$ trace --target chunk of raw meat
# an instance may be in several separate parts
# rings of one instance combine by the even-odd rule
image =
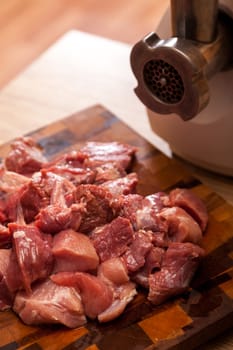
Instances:
[[[114,257],[107,260],[103,262],[99,265],[98,272],[98,276],[104,281],[108,284],[109,284],[109,282],[116,285],[120,285],[125,283],[129,281],[128,271],[124,262],[122,258],[118,257]]]
[[[148,253],[145,258],[145,262],[144,267],[147,272],[148,275],[154,273],[155,271],[160,269],[162,263],[165,250],[159,247],[153,247]]]
[[[102,187],[110,191],[111,194],[115,197],[122,195],[127,195],[131,193],[135,193],[137,184],[138,184],[138,177],[136,173],[131,173],[123,177],[113,180],[104,182],[104,183],[100,185]]]
[[[0,191],[6,193],[12,193],[16,191],[21,187],[26,184],[29,183],[30,180],[31,179],[21,174],[16,173],[13,171],[8,171],[4,168],[2,166],[0,169]]]
[[[3,281],[6,289],[9,291],[9,295],[12,301],[16,291],[21,289],[24,287],[23,284],[23,278],[17,259],[16,253],[14,249],[10,249],[10,256],[5,273]]]
[[[163,204],[161,198],[165,195],[162,193],[155,193],[157,194],[150,195],[145,197],[142,203],[142,207],[137,210],[136,215],[136,225],[137,229],[140,229],[151,230],[155,232],[159,231],[159,232],[168,230],[167,229],[167,227],[163,220],[160,220],[158,213],[162,210],[163,206]]]
[[[130,275],[131,279],[137,283],[138,284],[148,289],[149,289],[149,276],[157,271],[159,271],[161,267],[163,256],[165,252],[165,250],[161,248],[157,247],[152,247],[148,253],[145,257],[145,263],[143,267],[134,273]]]
[[[19,267],[23,285],[23,287],[29,294],[31,291],[31,283],[39,279],[44,279],[50,275],[53,265],[53,258],[50,244],[51,238],[47,235],[43,235],[35,226],[23,225],[19,225],[15,223],[10,223],[9,228],[12,233],[13,237],[13,250],[15,253],[17,262]]]
[[[167,231],[167,227],[163,220],[159,220],[158,214],[164,206],[162,200],[164,193],[157,193],[146,197],[141,196],[137,194],[131,194],[127,195],[122,198],[120,203],[121,207],[120,215],[121,215],[129,219],[132,223],[135,230],[143,229],[146,230],[151,230],[155,232]]]
[[[120,216],[124,217],[130,220],[135,230],[137,230],[137,211],[141,209],[143,205],[144,198],[142,195],[136,194],[127,194],[129,195],[122,196],[119,198]]]
[[[36,144],[32,138],[28,137],[24,137],[16,140],[11,144],[11,150],[5,159],[5,165],[8,170],[13,171],[17,173],[29,175],[39,170],[47,163],[47,159],[43,156],[41,148]]]
[[[64,185],[62,181],[56,181],[50,197],[50,204],[44,208],[42,208],[35,218],[35,225],[44,232],[54,234],[63,230],[70,228],[76,230],[78,230],[81,223],[82,217],[86,210],[83,203],[78,204],[74,203],[69,208],[66,203]]]
[[[112,181],[125,176],[126,175],[126,171],[116,163],[111,162],[109,163],[105,163],[95,168],[96,174],[95,180],[95,184],[99,184],[98,185],[108,181]]]
[[[78,230],[81,222],[83,213],[85,213],[85,209],[82,204],[72,204],[71,207],[61,207],[54,205],[50,205],[40,210],[36,217],[35,224],[39,229],[46,233],[54,234],[63,230],[71,228],[71,229]]]
[[[54,236],[53,243],[52,252],[55,258],[55,265],[54,270],[55,272],[68,271],[82,271],[95,270],[99,263],[99,259],[95,249],[89,237],[81,233],[76,232],[72,230],[64,230]]]
[[[169,237],[168,236],[167,231],[164,230],[163,232],[156,232],[148,231],[153,233],[152,240],[153,244],[155,247],[166,248],[170,243]],[[167,229],[168,231],[168,228]]]
[[[118,257],[125,253],[128,248],[128,246],[132,243],[134,235],[133,229],[131,224],[129,220],[121,217],[118,217],[112,221],[112,222],[101,227],[95,229],[92,233],[91,238],[93,243],[101,262],[109,259],[114,257]]]
[[[87,168],[85,165],[85,161],[88,157],[78,150],[74,149],[70,151],[57,156],[57,157],[48,163],[46,167],[48,170],[52,167],[59,167],[71,169],[83,169]]]
[[[9,230],[6,226],[0,224],[0,248],[3,248],[7,246],[11,243],[12,237],[12,236]]]
[[[202,248],[192,243],[171,243],[164,255],[160,271],[154,273],[149,276],[149,293],[148,298],[152,303],[157,305],[162,303],[169,298],[178,294],[180,294],[187,290],[188,287],[193,276],[196,271],[201,259],[204,255],[204,252]]]
[[[3,223],[15,220],[16,216],[15,212],[16,202],[19,202],[20,195],[26,185],[30,182],[29,178],[23,175],[8,171],[3,168],[0,168],[0,222]]]
[[[83,308],[80,295],[75,288],[62,286],[57,285],[50,280],[34,285],[30,295],[23,291],[18,292],[15,299],[13,309],[20,317],[25,324],[32,325],[59,323],[71,328],[75,328],[86,323],[86,319]]]
[[[50,199],[56,183],[59,182],[61,183],[64,193],[65,200],[68,207],[72,205],[75,201],[75,194],[76,188],[71,182],[64,178],[58,175],[48,171],[44,170],[38,172],[33,175],[31,180],[28,185],[25,189],[21,196],[21,204],[23,209],[25,220],[28,223],[32,222],[38,213],[41,208],[47,207],[50,203]]]
[[[99,166],[105,163],[113,162],[125,169],[129,168],[132,161],[132,158],[136,152],[136,148],[127,144],[123,144],[118,142],[87,142],[79,151],[86,156],[85,165],[91,168]]]
[[[115,215],[115,211],[113,197],[109,191],[96,185],[81,185],[77,187],[76,198],[77,196],[77,203],[81,203],[85,206],[86,210],[83,216],[79,229],[80,232],[87,233],[91,232],[94,228],[105,224],[111,221]]]
[[[158,215],[165,220],[168,226],[168,239],[175,242],[192,242],[197,244],[201,242],[202,236],[202,232],[199,225],[197,223],[188,213],[181,208],[177,207],[172,207],[170,208],[164,208]]]
[[[151,205],[151,208],[157,213],[159,213],[164,206],[163,202],[164,200],[167,196],[164,192],[156,192],[158,193],[151,194],[146,196],[145,199],[146,199],[145,203],[148,203],[148,207],[150,202]]]
[[[0,249],[0,311],[10,308],[12,306],[13,300],[14,295],[10,292],[6,282],[6,275],[7,269],[9,265],[11,254],[11,249]]]
[[[203,232],[205,230],[208,222],[208,215],[207,210],[205,205],[200,198],[195,195],[191,190],[178,188],[173,190],[172,190],[169,195],[169,200],[164,202],[167,204],[171,206],[178,206],[182,208],[188,212],[197,222],[200,226]]]
[[[7,199],[5,208],[6,222],[6,223],[11,222],[25,223],[23,210],[20,202],[21,196],[24,190],[24,187],[22,187],[15,192],[10,194]]]
[[[85,313],[89,318],[94,319],[111,305],[113,297],[112,290],[99,278],[93,275],[87,273],[81,272],[74,272],[76,273],[68,272],[61,272],[51,276],[52,281],[60,285],[72,287],[76,288],[79,293],[80,293],[85,312]]]
[[[1,198],[0,200],[0,223],[3,224],[7,221],[7,218],[4,212],[5,210],[5,204],[2,203]]]
[[[114,289],[113,300],[110,306],[98,315],[98,321],[101,323],[108,322],[120,316],[124,311],[126,307],[133,299],[137,293],[135,283],[129,281],[121,285],[115,287]]]
[[[90,184],[94,182],[95,180],[96,175],[96,171],[88,168],[79,168],[73,167],[69,164],[64,164],[66,165],[55,165],[48,168],[49,171],[54,173],[65,178],[71,182],[76,186],[80,185],[81,184]]]
[[[106,283],[111,289],[113,293],[113,300],[110,306],[100,314],[98,316],[98,320],[101,322],[107,322],[114,319],[123,313],[126,307],[129,302],[131,302],[135,295],[137,294],[136,289],[136,285],[129,280],[128,272],[124,262],[122,258],[116,257],[118,258],[112,258],[100,264],[98,271],[98,277]]]
[[[133,240],[127,249],[123,256],[123,258],[129,272],[134,272],[141,268],[145,263],[145,257],[149,251],[150,251],[153,246],[152,241],[152,234],[148,232],[142,230],[140,231],[135,232]]]

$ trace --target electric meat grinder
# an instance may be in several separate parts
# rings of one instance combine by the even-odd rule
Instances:
[[[233,0],[170,0],[170,7],[164,15],[156,31],[149,34],[134,46],[131,53],[131,66],[138,84],[135,90],[136,94],[147,108],[151,127],[154,132],[168,142],[173,152],[179,156],[197,165],[221,174],[233,176]]]

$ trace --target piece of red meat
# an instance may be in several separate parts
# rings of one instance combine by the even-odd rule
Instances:
[[[166,250],[162,248],[158,247],[153,247],[148,253],[145,258],[145,264],[144,266],[148,274],[154,273],[156,269],[157,270],[160,269],[163,259],[164,254]]]
[[[14,296],[14,294],[10,291],[6,282],[6,275],[8,267],[10,262],[11,254],[11,249],[0,249],[0,311],[2,311],[11,307],[13,302]]]
[[[24,225],[20,225],[15,223],[11,223],[8,225],[11,233],[12,233],[13,251],[15,253],[16,259],[20,272],[22,280],[23,287],[29,294],[31,291],[31,283],[39,279],[44,279],[49,276],[52,270],[53,264],[53,257],[51,249],[51,238],[49,235],[45,235],[40,232],[39,229],[34,226]]]
[[[112,181],[118,179],[122,177],[126,176],[126,171],[122,167],[117,164],[113,162],[108,162],[110,163],[105,163],[98,166],[95,169],[96,174],[95,179],[95,184],[99,185],[105,183],[103,182]]]
[[[98,320],[101,324],[102,323],[108,322],[115,319],[121,315],[124,311],[126,307],[133,299],[137,293],[135,283],[129,281],[125,283],[118,286],[115,286],[113,290],[113,300],[109,307],[107,308],[102,312],[98,315]]]
[[[130,275],[131,279],[137,283],[145,288],[149,289],[149,278],[150,274],[152,274],[160,270],[165,250],[159,247],[152,247],[149,251],[147,255],[145,257],[145,263],[141,269]]]
[[[133,225],[134,229],[137,230],[142,229],[147,230],[151,230],[155,232],[167,231],[167,227],[165,222],[158,217],[158,214],[164,206],[162,199],[165,195],[162,193],[156,193],[146,197],[141,196],[137,194],[130,194],[122,197],[120,201],[120,208],[121,206],[120,215],[121,215],[129,219]]]
[[[24,215],[20,200],[21,200],[21,196],[24,191],[24,186],[13,193],[11,193],[8,197],[6,203],[5,211],[6,217],[6,223],[11,222],[25,223],[24,217]]]
[[[6,247],[11,244],[12,238],[12,236],[8,228],[9,227],[3,226],[5,225],[0,224],[0,248],[2,248]]]
[[[58,175],[46,170],[42,169],[41,171],[34,174],[31,180],[28,185],[23,192],[20,200],[23,210],[26,223],[33,222],[35,217],[41,209],[47,207],[50,203],[50,199],[54,189],[56,183],[60,182],[63,189],[64,193],[65,200],[68,207],[75,202],[75,195],[76,187],[68,180]]]
[[[89,318],[94,319],[111,305],[113,298],[113,294],[111,289],[99,278],[93,275],[83,272],[61,272],[51,276],[52,281],[59,285],[73,287],[80,293],[85,312],[85,313]]]
[[[118,257],[125,253],[128,248],[128,246],[132,243],[134,235],[133,229],[131,224],[129,220],[121,217],[118,217],[112,221],[112,222],[101,227],[96,228],[92,233],[91,236],[93,243],[101,262],[114,257]]]
[[[42,183],[41,185],[42,180],[41,173],[36,173],[32,178],[31,182],[25,188],[20,197],[20,201],[23,209],[25,221],[28,223],[33,222],[34,218],[38,213],[40,209],[49,205],[50,192],[48,193],[45,192]]]
[[[6,223],[10,221],[15,221],[17,216],[16,209],[19,201],[20,195],[24,189],[31,180],[26,176],[9,171],[3,168],[0,168],[0,223]]]
[[[151,204],[151,208],[157,213],[159,213],[164,207],[164,202],[163,204],[164,199],[168,196],[163,192],[158,192],[146,196],[145,199],[146,199],[145,203]]]
[[[54,205],[49,205],[46,207],[41,209],[37,215],[35,219],[35,225],[41,230],[46,233],[55,234],[63,230],[71,228],[71,229],[78,230],[81,222],[83,213],[85,213],[85,209],[82,204],[72,204],[71,207],[64,207],[62,208],[58,206]]]
[[[183,189],[177,188],[173,190],[172,190],[169,195],[169,199],[165,199],[165,204],[171,206],[178,206],[182,208],[188,212],[197,222],[200,226],[203,232],[205,230],[208,222],[208,215],[206,207],[203,201],[190,190],[186,189]]]
[[[136,215],[136,225],[137,229],[151,230],[155,232],[162,232],[167,230],[167,226],[163,219],[161,221],[158,215],[161,210],[162,210],[163,206],[162,198],[164,197],[164,194],[159,192],[145,197],[142,203],[142,207],[137,210]]]
[[[129,281],[128,271],[125,263],[123,259],[119,257],[113,257],[101,263],[98,268],[98,277],[99,277],[104,281],[109,284],[109,282],[116,285],[120,285],[125,283]]]
[[[74,230],[69,229],[60,232],[54,236],[53,241],[52,252],[55,259],[55,263],[54,272],[69,271],[75,272],[76,271],[88,271],[95,270],[99,263],[99,259],[95,249],[92,242],[89,237],[81,233],[75,232]]]
[[[110,191],[111,194],[115,197],[117,197],[121,195],[126,195],[137,192],[136,191],[136,187],[138,183],[138,177],[136,173],[131,173],[123,177],[113,180],[107,181],[101,184],[100,186]]]
[[[18,263],[17,256],[15,250],[16,249],[10,249],[10,256],[6,271],[4,277],[4,283],[6,287],[6,288],[9,292],[9,296],[12,298],[17,290],[19,290],[23,288],[23,278],[20,267]]]
[[[76,186],[80,184],[85,184],[94,183],[96,175],[96,170],[88,168],[85,164],[85,160],[87,157],[78,150],[74,150],[60,155],[51,161],[45,166],[44,171],[53,173],[65,178]]]
[[[13,171],[9,171],[4,168],[5,167],[0,167],[0,191],[6,193],[12,193],[16,191],[21,187],[26,184],[29,183],[30,180],[31,179],[21,174],[16,173]]]
[[[145,265],[145,257],[149,251],[150,251],[153,246],[152,241],[152,235],[154,234],[141,230],[136,232],[135,232],[133,240],[128,247],[126,251],[122,257],[123,258],[127,268],[129,272],[134,272],[138,270]]]
[[[54,165],[48,168],[48,171],[52,172],[56,174],[65,178],[71,182],[76,186],[80,185],[81,184],[89,184],[94,183],[96,175],[96,171],[92,169],[86,168],[73,167],[70,165],[64,164],[66,165]]]
[[[200,243],[202,236],[202,232],[198,224],[186,211],[181,208],[177,207],[173,207],[169,208],[163,208],[158,215],[165,220],[168,226],[167,236],[170,241],[179,242],[192,242],[196,244]]]
[[[41,148],[36,144],[32,138],[28,137],[23,137],[18,139],[11,143],[11,150],[5,159],[5,165],[8,170],[16,172],[21,174],[30,175],[35,172],[40,170],[47,162],[47,159],[43,156]]]
[[[98,315],[98,320],[101,322],[107,322],[114,319],[123,313],[126,307],[129,302],[131,302],[135,295],[137,294],[136,289],[136,285],[129,280],[128,272],[125,264],[122,258],[116,257],[107,260],[100,264],[98,271],[98,277],[106,283],[111,289],[113,293],[113,299],[111,304],[108,308]]]
[[[19,316],[25,324],[31,325],[50,324],[56,323],[62,324],[70,328],[75,328],[85,324],[86,323],[86,319],[80,295],[75,288],[57,285],[49,279],[48,280],[35,284],[32,289],[32,293],[29,295],[24,291],[18,292],[15,298],[13,309]]]
[[[130,146],[130,145],[117,142],[87,142],[79,151],[86,157],[85,162],[86,166],[91,168],[95,168],[105,163],[113,162],[126,170],[131,165],[132,159],[136,151],[136,147]]]
[[[65,195],[66,195],[63,182],[59,180],[60,181],[55,181],[53,189],[51,193],[50,200],[50,204],[44,208],[40,209],[39,213],[35,216],[35,225],[42,231],[47,233],[54,234],[63,230],[70,228],[78,231],[83,216],[86,211],[84,203],[77,204],[75,203],[68,207],[66,203]]]
[[[83,154],[83,153],[76,149],[72,149],[72,150],[61,154],[56,157],[47,164],[46,167],[48,170],[52,167],[60,167],[70,169],[83,169],[87,168],[85,165],[85,161],[88,156]]]
[[[161,232],[154,232],[150,231],[148,232],[152,232],[152,240],[153,244],[155,247],[166,248],[170,244],[170,240],[169,240],[167,232],[165,230]],[[167,229],[168,231],[168,228]]]
[[[136,194],[129,194],[127,195],[121,196],[119,199],[119,206],[120,210],[119,212],[120,216],[124,217],[130,220],[135,230],[137,230],[137,211],[142,208],[143,204],[144,198],[142,195]]]
[[[7,218],[4,212],[5,210],[5,204],[2,203],[1,198],[0,199],[0,223],[3,224],[7,221]]]
[[[77,203],[82,203],[85,207],[85,212],[83,216],[82,215],[82,220],[79,229],[80,232],[87,233],[91,232],[95,228],[105,224],[111,221],[116,215],[116,209],[115,204],[113,200],[113,197],[109,191],[96,185],[81,185],[77,187],[76,196]]]
[[[184,243],[176,242],[170,244],[167,250],[164,255],[160,271],[153,273],[149,276],[149,291],[148,298],[153,304],[157,305],[162,303],[171,297],[182,293],[187,290],[200,262],[204,255],[204,250],[200,247],[192,243]]]

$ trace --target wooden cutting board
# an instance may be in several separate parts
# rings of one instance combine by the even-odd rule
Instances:
[[[203,240],[203,245],[207,254],[192,284],[192,289],[181,297],[156,307],[151,305],[146,298],[146,294],[141,290],[132,303],[128,306],[123,315],[114,321],[104,325],[92,321],[83,327],[71,330],[61,326],[28,327],[21,322],[12,311],[0,312],[0,350],[7,350],[19,349],[36,350],[47,349],[51,350],[64,349],[92,350],[175,349],[192,349],[196,347],[232,326],[233,320],[233,208],[209,188],[203,185],[174,160],[169,159],[124,124],[110,112],[101,106],[94,106],[36,131],[31,134],[45,149],[45,154],[50,158],[71,148],[80,145],[87,140],[104,141],[117,141],[129,143],[139,148],[133,168],[139,176],[138,192],[144,195],[159,191],[168,191],[175,187],[183,187],[190,188],[203,199],[207,206],[210,218],[209,225]],[[4,157],[9,149],[9,143],[0,147],[0,156]]]

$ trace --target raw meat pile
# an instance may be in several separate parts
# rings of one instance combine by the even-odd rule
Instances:
[[[199,245],[206,227],[208,218],[205,206],[191,191],[184,189],[174,189],[169,194],[161,193],[154,193],[145,197],[135,192],[138,181],[137,174],[129,171],[136,149],[129,145],[116,142],[103,143],[97,142],[88,142],[81,148],[61,156],[51,162],[44,157],[40,148],[31,138],[21,138],[12,143],[10,151],[2,163],[0,172],[0,310],[12,308],[26,324],[60,323],[72,328],[82,325],[89,319],[97,319],[101,322],[107,322],[119,316],[137,293],[137,285],[145,287],[148,291],[148,299],[156,305],[186,290],[204,254],[203,250]]]

